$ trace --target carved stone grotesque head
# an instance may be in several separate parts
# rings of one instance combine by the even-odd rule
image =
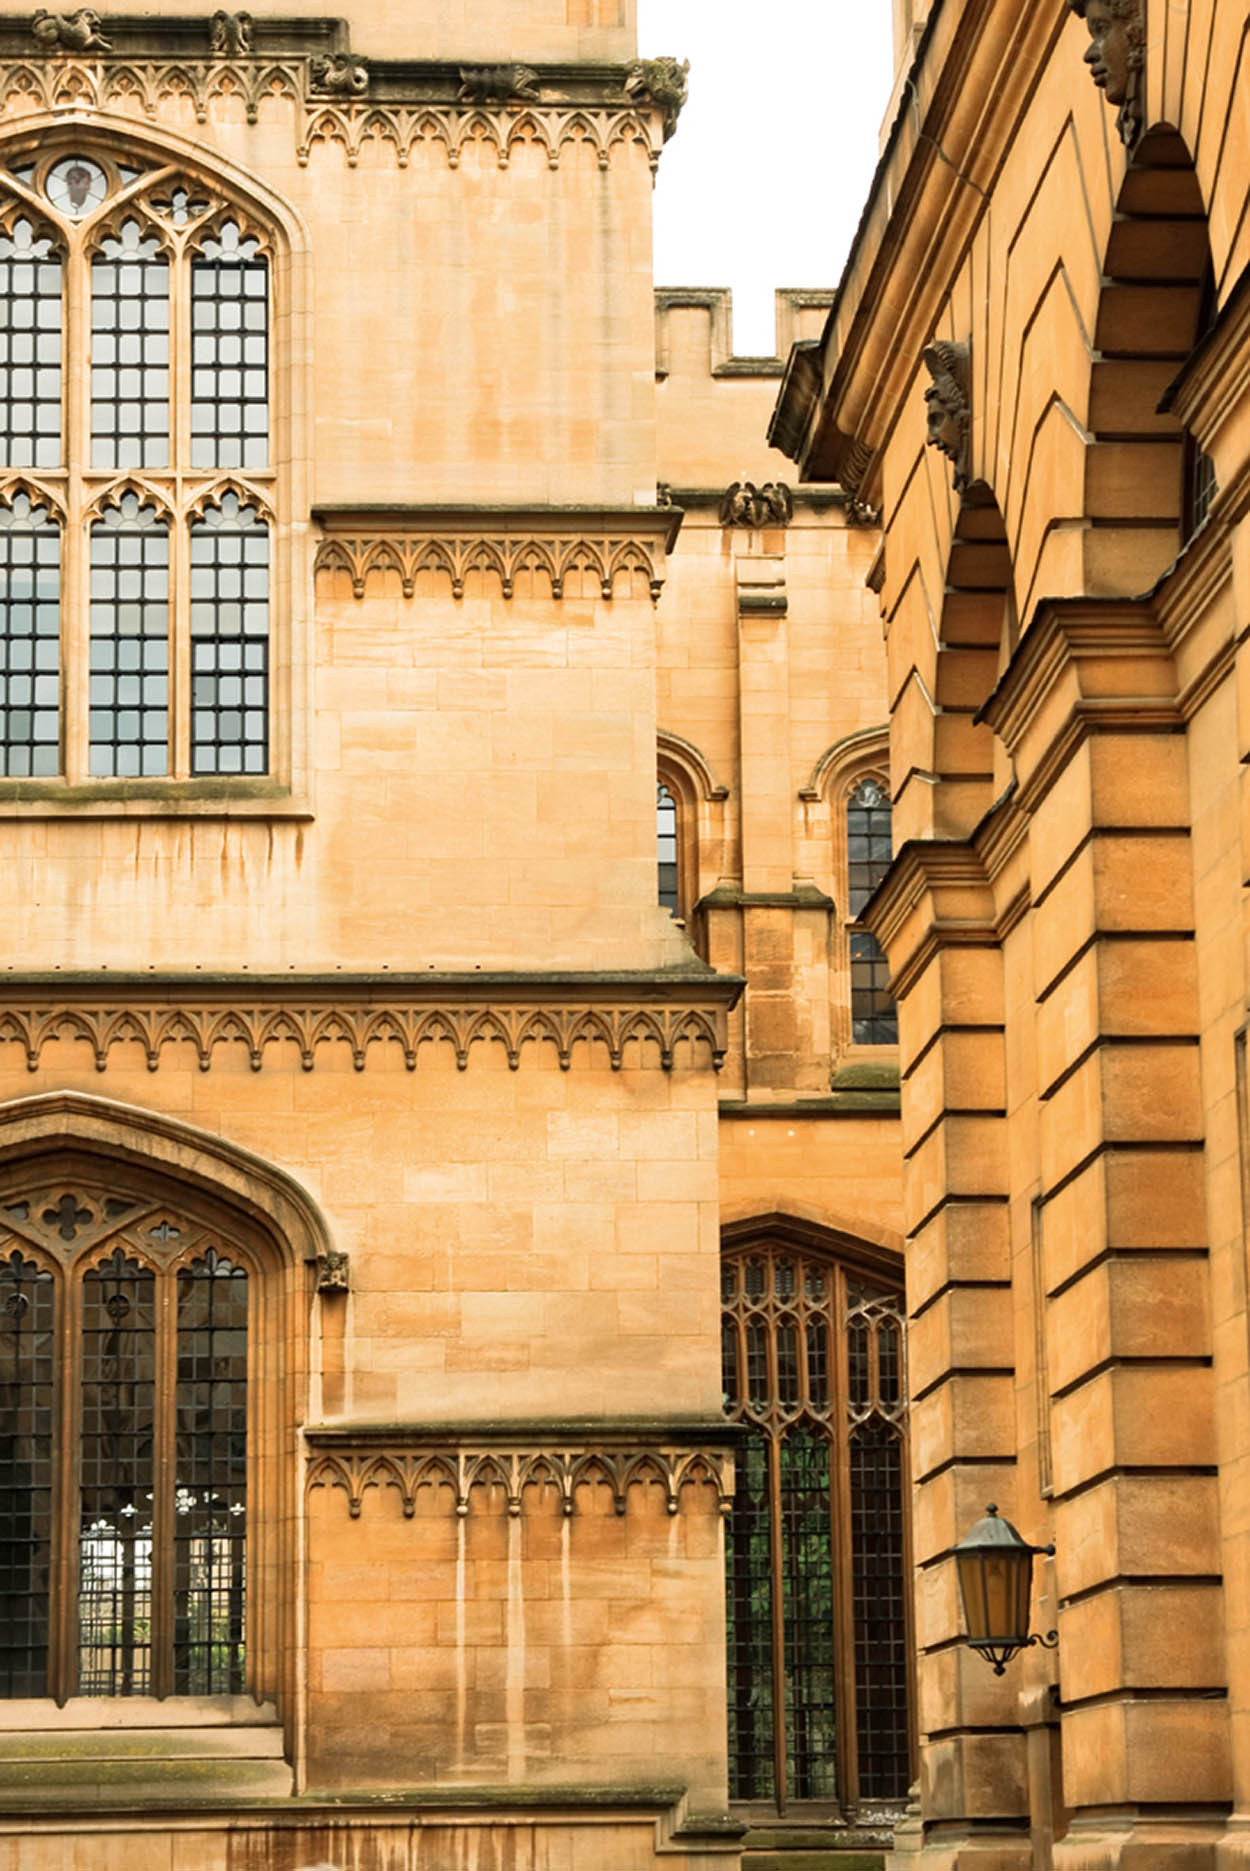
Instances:
[[[936,341],[925,348],[922,359],[933,381],[925,394],[929,446],[936,447],[950,459],[954,468],[954,488],[960,493],[969,482],[970,403],[969,345]]]
[[[1090,67],[1095,84],[1104,91],[1107,101],[1118,106],[1117,129],[1122,141],[1130,147],[1141,130],[1143,113],[1141,99],[1146,37],[1142,0],[1067,0],[1073,12],[1087,23],[1091,42],[1083,61]]]

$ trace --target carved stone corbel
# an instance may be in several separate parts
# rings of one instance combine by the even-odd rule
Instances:
[[[1068,0],[1069,7],[1088,27],[1091,43],[1084,56],[1096,86],[1104,92],[1107,102],[1119,106],[1115,129],[1126,147],[1131,148],[1142,131],[1144,114],[1143,97],[1146,29],[1142,0]]]
[[[31,21],[31,32],[38,45],[47,52],[111,51],[111,43],[100,30],[100,14],[91,8],[84,7],[70,13],[54,14],[44,9],[37,10]]]
[[[970,348],[968,344],[937,340],[925,347],[922,359],[933,381],[925,393],[928,432],[927,443],[947,456],[954,466],[953,487],[961,494],[970,480]]]
[[[321,1294],[346,1292],[349,1288],[349,1255],[345,1250],[331,1248],[317,1255],[315,1264],[316,1272],[316,1291]]]
[[[369,78],[366,64],[350,52],[337,51],[315,57],[310,61],[309,72],[311,84],[318,91],[331,96],[348,98],[363,96],[368,88]]]

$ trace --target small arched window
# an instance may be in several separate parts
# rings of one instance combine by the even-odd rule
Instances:
[[[867,776],[854,785],[846,807],[847,897],[850,918],[856,918],[888,871],[892,857],[891,807],[888,795],[877,779]],[[853,1041],[860,1044],[898,1044],[897,1008],[888,991],[889,967],[883,951],[871,932],[850,929],[851,1020]]]
[[[172,165],[91,143],[12,157],[0,178],[0,777],[94,781],[267,774],[270,769],[269,542],[273,476],[270,375],[271,271],[265,236],[219,188]]]
[[[659,904],[675,918],[680,918],[682,914],[680,883],[679,820],[677,800],[662,778],[657,780],[657,883]]]
[[[187,1213],[138,1194],[68,1178],[34,1179],[0,1198],[0,1695],[7,1697],[238,1695],[248,1685],[249,1321],[255,1294],[247,1250]]]
[[[819,1247],[764,1237],[727,1250],[722,1271],[725,1412],[744,1429],[727,1537],[728,1697],[731,1798],[783,1811],[795,1802],[819,1804],[854,1818],[862,1806],[905,1800],[910,1779],[909,1654],[906,1597],[908,1535],[902,1278],[863,1271]]]

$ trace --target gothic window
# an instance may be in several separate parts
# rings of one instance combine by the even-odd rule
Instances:
[[[677,800],[661,778],[657,783],[657,849],[658,901],[675,919],[681,915],[681,900],[679,888],[679,829]]]
[[[248,1334],[252,1287],[247,1252],[215,1231],[151,1201],[74,1181],[57,1181],[0,1198],[0,1693],[6,1697],[239,1694],[248,1685]]]
[[[223,193],[169,165],[133,165],[105,150],[72,150],[0,168],[0,778],[157,781],[269,773],[271,759],[270,558],[273,494],[270,367],[271,267],[265,237]]]
[[[886,873],[892,859],[891,808],[888,796],[877,780],[865,777],[858,782],[849,796],[847,811],[848,906],[851,918],[857,917]],[[875,937],[870,932],[850,929],[851,1012],[853,1041],[864,1044],[897,1044],[898,1035],[897,1010],[888,992],[889,965]]]
[[[746,1433],[737,1458],[736,1491],[727,1532],[728,1683],[731,1798],[785,1812],[796,1804],[851,1818],[905,1800],[910,1777],[905,1410],[901,1281],[862,1272],[816,1247],[773,1240],[732,1247],[724,1257],[722,1337],[725,1409]]]

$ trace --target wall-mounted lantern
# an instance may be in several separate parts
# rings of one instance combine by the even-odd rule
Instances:
[[[1012,1524],[999,1516],[994,1504],[954,1549],[967,1630],[967,1643],[991,1661],[996,1675],[1003,1675],[1006,1664],[1018,1650],[1036,1643],[1053,1649],[1058,1643],[1058,1632],[1028,1635],[1033,1561],[1035,1553],[1053,1554],[1054,1546],[1036,1547],[1026,1542]]]

